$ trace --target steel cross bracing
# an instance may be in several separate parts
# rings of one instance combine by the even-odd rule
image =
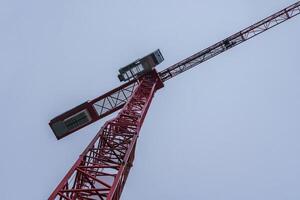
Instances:
[[[190,69],[208,60],[221,53],[258,35],[275,26],[280,24],[285,21],[294,17],[300,13],[300,0],[298,2],[285,8],[274,14],[244,29],[209,47],[167,68],[159,73],[160,78],[164,82],[176,76],[181,73]],[[132,80],[109,92],[89,102],[97,111],[98,115],[97,120],[102,118],[122,108],[125,104],[127,100],[132,94],[132,92],[136,84],[135,80]]]
[[[205,49],[177,63],[158,73],[154,71],[138,80],[134,80],[124,84],[91,101],[87,102],[84,106],[88,109],[93,108],[96,113],[92,113],[95,117],[91,123],[108,115],[122,108],[116,118],[105,123],[96,136],[79,158],[51,195],[48,200],[93,200],[97,199],[104,200],[118,200],[124,186],[128,174],[134,158],[134,154],[137,137],[154,94],[156,90],[163,86],[163,82],[233,47],[246,41],[283,22],[294,17],[300,13],[300,0],[298,2],[252,25]]]
[[[131,97],[117,116],[117,117],[105,123],[104,125],[61,182],[49,198],[49,200],[74,200],[72,199],[89,200],[97,199],[104,200],[117,200],[119,199],[129,172],[133,162],[137,138],[152,99],[157,89],[164,87],[158,75],[154,70],[151,74],[147,74],[139,80],[136,88]]]
[[[130,81],[111,91],[89,102],[89,103],[96,111],[99,118],[102,118],[118,110],[124,106],[129,98],[133,93],[134,90],[138,84],[136,81]]]
[[[299,14],[300,12],[300,0],[298,2],[256,23],[238,32],[215,44],[187,58],[167,68],[159,73],[162,80],[165,81],[193,67],[235,46],[254,37],[279,24]]]

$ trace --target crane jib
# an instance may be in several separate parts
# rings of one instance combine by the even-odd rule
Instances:
[[[169,80],[171,78],[183,72],[188,70],[201,63],[208,60],[213,57],[233,47],[258,35],[275,26],[280,24],[285,21],[293,17],[294,17],[300,13],[300,0],[298,2],[285,8],[274,14],[248,27],[244,29],[205,49],[177,63],[165,69],[158,73],[163,81]]]

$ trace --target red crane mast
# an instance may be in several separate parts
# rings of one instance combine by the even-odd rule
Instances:
[[[134,159],[135,147],[140,130],[154,95],[156,91],[164,86],[162,83],[215,56],[262,33],[271,28],[294,17],[300,13],[300,0],[274,14],[246,28],[203,50],[173,65],[158,73],[153,67],[160,63],[163,59],[158,50],[120,70],[119,78],[128,82],[90,101],[84,103],[64,113],[53,119],[49,123],[57,138],[60,139],[104,117],[120,109],[122,109],[114,119],[107,121],[97,134],[50,196],[49,200],[119,200]]]

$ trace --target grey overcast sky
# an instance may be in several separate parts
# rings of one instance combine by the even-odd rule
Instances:
[[[47,198],[105,121],[100,121],[60,141],[56,140],[48,125],[49,119],[87,100],[95,97],[119,85],[117,69],[160,47],[166,60],[157,69],[161,70],[255,22],[297,1],[295,0],[228,0],[224,1],[192,0],[113,1],[95,0],[0,0],[0,81],[1,107],[0,123],[1,127],[0,150],[0,188],[1,200],[43,200]],[[299,64],[300,20],[299,16],[167,82],[164,88],[157,93],[144,124],[138,143],[135,162],[124,190],[121,200],[170,200],[190,199],[221,200],[300,200],[300,122],[300,68]]]

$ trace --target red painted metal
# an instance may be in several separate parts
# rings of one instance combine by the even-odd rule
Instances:
[[[100,96],[90,101],[88,101],[62,114],[52,119],[49,123],[50,127],[54,124],[59,121],[63,121],[73,115],[83,110],[87,110],[91,118],[90,122],[70,131],[66,132],[63,136],[56,135],[57,139],[60,139],[98,120],[103,118],[116,111],[122,108],[126,103],[133,93],[134,89],[136,88],[138,84],[136,80],[131,81],[126,83]]]
[[[119,199],[134,159],[135,148],[137,139],[145,117],[155,92],[164,86],[156,71],[152,72],[144,76],[138,81],[138,85],[133,94],[116,118],[106,122],[99,132],[79,158],[48,199],[51,200],[75,200],[73,199],[88,200],[96,199],[105,200],[117,200]]]
[[[248,40],[253,37],[258,35],[273,27],[278,25],[285,21],[294,17],[300,13],[300,1],[295,3],[266,18],[238,32],[211,46],[183,60],[167,68],[159,73],[160,76],[163,81],[169,80],[171,78],[176,76],[181,73],[194,67],[199,64],[204,62],[221,53],[226,51],[231,48]]]
[[[298,2],[231,36],[223,40],[164,70],[158,74],[154,71],[141,77],[138,81],[129,82],[91,101],[63,114],[57,118],[64,119],[83,108],[89,108],[90,112],[92,107],[98,116],[94,119],[99,119],[123,107],[117,117],[105,123],[105,124],[98,133],[54,191],[49,198],[49,200],[93,200],[97,199],[104,200],[117,200],[119,199],[134,159],[135,147],[140,130],[154,94],[159,88],[163,87],[163,82],[227,50],[299,14],[300,12],[300,0]]]

